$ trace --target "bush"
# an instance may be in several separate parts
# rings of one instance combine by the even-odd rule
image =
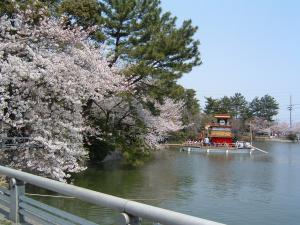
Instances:
[[[294,133],[290,133],[285,137],[289,140],[296,141],[297,139],[297,135]]]

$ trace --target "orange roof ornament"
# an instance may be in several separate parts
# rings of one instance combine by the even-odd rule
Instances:
[[[232,117],[228,114],[216,114],[215,113],[214,118],[221,119],[229,119]]]

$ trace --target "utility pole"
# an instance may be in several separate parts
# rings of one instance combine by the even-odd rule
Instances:
[[[292,114],[293,106],[292,101],[292,97],[290,94],[290,103],[288,107],[288,109],[290,112],[290,129],[292,126]]]
[[[252,147],[253,144],[253,138],[252,127],[251,120],[249,125],[250,129],[250,143]]]

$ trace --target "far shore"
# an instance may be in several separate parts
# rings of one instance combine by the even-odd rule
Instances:
[[[253,140],[256,141],[264,141],[273,142],[292,143],[297,143],[300,141],[298,140],[292,140],[281,138],[275,138],[261,137],[257,137]]]

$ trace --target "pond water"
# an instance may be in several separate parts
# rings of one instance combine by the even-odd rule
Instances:
[[[251,155],[245,154],[238,154],[234,155],[193,153],[180,152],[179,149],[170,149],[157,153],[154,160],[139,168],[132,169],[123,167],[117,163],[110,163],[90,168],[74,177],[73,183],[79,186],[156,206],[227,224],[238,225],[262,224],[267,225],[300,225],[300,144],[290,143],[260,142],[254,144],[258,147],[267,150],[270,154],[265,154],[257,152]],[[73,199],[61,199],[40,197],[39,200],[102,224],[114,224],[115,213],[110,210]],[[30,188],[28,192],[33,192],[38,190]]]

